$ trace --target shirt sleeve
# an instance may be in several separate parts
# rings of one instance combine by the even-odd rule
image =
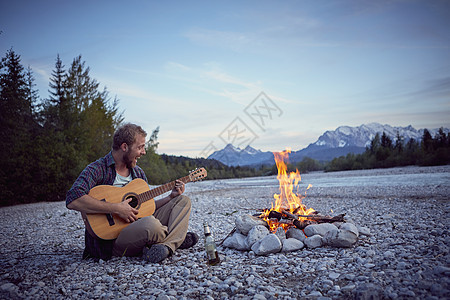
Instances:
[[[101,181],[102,175],[101,169],[94,163],[92,163],[85,168],[81,173],[74,183],[71,188],[66,195],[66,206],[73,201],[89,193],[90,190],[97,185]]]

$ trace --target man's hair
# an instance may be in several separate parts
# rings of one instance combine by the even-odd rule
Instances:
[[[141,128],[143,127],[130,123],[126,123],[124,124],[118,128],[114,134],[113,140],[113,144],[112,146],[113,150],[118,150],[123,143],[125,143],[130,146],[136,141],[136,139],[137,135],[141,135],[145,137],[147,136],[147,133]]]

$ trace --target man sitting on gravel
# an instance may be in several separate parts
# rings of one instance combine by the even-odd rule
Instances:
[[[191,247],[197,243],[199,237],[195,233],[187,232],[191,206],[190,198],[182,194],[185,189],[184,182],[177,180],[171,194],[155,201],[156,209],[154,215],[137,219],[138,210],[129,205],[130,199],[119,203],[112,203],[98,200],[88,195],[89,191],[97,185],[112,185],[122,187],[136,178],[141,178],[147,182],[147,177],[143,171],[137,164],[137,160],[141,155],[145,155],[145,139],[147,134],[140,126],[128,123],[118,128],[114,135],[112,149],[107,155],[88,165],[81,173],[67,194],[66,201],[67,208],[76,210],[85,213],[96,213],[113,214],[132,224],[124,228],[115,240],[103,240],[93,236],[86,230],[85,235],[85,247],[83,258],[91,257],[105,260],[110,259],[112,255],[117,256],[137,256],[142,255],[145,260],[154,263],[160,262],[174,253],[177,248],[185,249]]]

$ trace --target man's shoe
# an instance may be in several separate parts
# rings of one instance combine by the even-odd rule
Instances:
[[[177,248],[182,249],[187,249],[192,247],[198,242],[199,238],[199,237],[196,233],[192,232],[187,232],[185,239],[182,244]]]
[[[151,248],[145,247],[144,246],[143,253],[143,259],[149,262],[153,263],[157,263],[162,261],[167,258],[171,254],[171,250],[166,246],[162,244],[155,244],[150,247]]]

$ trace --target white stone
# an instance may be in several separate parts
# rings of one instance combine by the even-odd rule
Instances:
[[[342,224],[339,228],[341,230],[347,230],[353,233],[358,237],[359,237],[359,231],[355,225],[351,223],[346,223]]]
[[[249,248],[250,248],[254,245],[253,244],[262,239],[266,236],[270,234],[270,232],[267,228],[267,227],[260,225],[256,225],[258,226],[253,227],[249,232],[246,239],[246,242]]]
[[[322,236],[318,235],[314,235],[305,239],[304,244],[309,248],[316,248],[321,247],[323,243],[322,240]],[[336,229],[337,231],[337,228]]]
[[[257,255],[266,255],[271,253],[275,253],[279,252],[282,248],[282,244],[278,237],[274,234],[270,234],[266,236],[261,240],[257,242],[251,247],[252,251]]]
[[[309,225],[306,227],[305,226],[304,232],[307,237],[311,237],[315,235],[325,236],[326,233],[331,230],[337,229],[337,228],[334,224],[328,223],[323,223],[319,224],[315,224]]]
[[[291,227],[291,229],[290,227],[286,233],[286,238],[294,238],[302,242],[306,239],[306,236],[303,231],[297,228]]]
[[[294,238],[289,238],[282,241],[283,246],[282,248],[282,252],[290,252],[299,250],[303,248],[304,248],[305,245],[300,241]]]
[[[278,227],[275,233],[280,240],[281,241],[285,240],[286,238],[286,234],[285,230],[281,227]]]
[[[341,274],[335,272],[331,272],[329,275],[329,279],[330,278],[333,280],[335,280],[340,277]]]
[[[235,232],[232,236],[228,237],[223,243],[224,248],[225,247],[243,251],[251,249],[250,248],[247,243],[247,237],[241,234],[242,233]]]
[[[357,226],[358,231],[360,235],[369,236],[369,237],[373,235],[371,233],[369,229],[370,228],[364,227],[363,227]]]
[[[263,220],[262,219],[246,214],[248,215],[241,215],[236,217],[235,222],[237,230],[241,233],[245,235],[247,235],[251,229],[255,226],[260,225],[266,226],[268,224]]]
[[[327,245],[334,247],[340,247],[349,248],[353,246],[357,241],[358,237],[354,232],[348,230],[342,229],[337,229],[328,232],[323,239],[323,242]]]
[[[12,283],[5,283],[0,286],[0,290],[10,292],[16,291],[18,288],[17,286]]]

